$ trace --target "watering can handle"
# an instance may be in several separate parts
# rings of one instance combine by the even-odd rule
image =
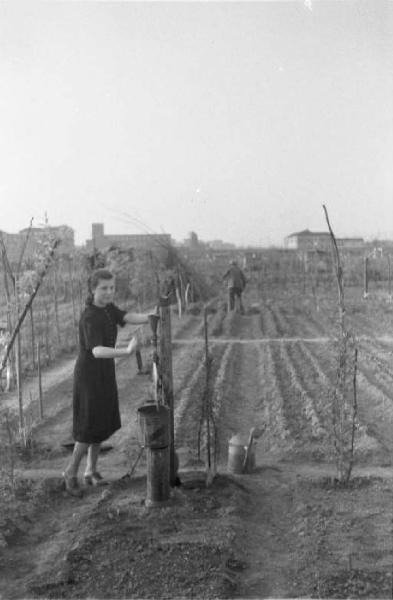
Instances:
[[[250,431],[248,442],[244,459],[242,471],[246,472],[249,460],[249,456],[250,454],[256,428],[254,426]]]

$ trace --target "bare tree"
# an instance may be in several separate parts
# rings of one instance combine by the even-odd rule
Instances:
[[[3,266],[4,288],[6,296],[7,308],[7,336],[12,331],[13,325],[12,298],[9,283],[9,278],[14,286],[14,278],[12,270],[8,260],[7,252],[2,235],[0,231],[0,239],[2,262]],[[15,378],[15,352],[9,352],[6,363],[7,367],[7,391],[10,391],[13,382]]]

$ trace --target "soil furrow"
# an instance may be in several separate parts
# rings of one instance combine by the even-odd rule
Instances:
[[[291,362],[285,344],[273,348],[273,357],[275,368],[275,374],[284,404],[283,408],[288,430],[291,432],[291,436],[295,443],[297,448],[304,447],[312,437],[312,428],[310,423],[304,420],[304,398],[303,391],[300,386],[296,384],[293,375],[293,365],[291,368]]]
[[[228,356],[225,371],[225,377],[222,383],[223,388],[221,393],[222,399],[217,423],[220,436],[220,456],[226,456],[228,449],[228,440],[235,434],[240,434],[247,439],[251,427],[259,424],[256,416],[260,410],[261,397],[262,393],[259,372],[258,354],[251,347],[234,343],[232,352]]]
[[[369,376],[369,372],[360,365],[358,369],[357,382],[357,396],[358,410],[357,421],[359,425],[357,429],[356,440],[356,448],[364,458],[364,454],[373,451],[384,464],[387,460],[386,451],[391,446],[390,435],[393,419],[393,402],[391,396],[385,396],[384,387],[379,385],[377,377]],[[331,381],[331,389],[333,389],[335,380],[335,361],[332,351],[328,354],[317,345],[309,346],[308,353],[317,362],[313,363],[319,366],[318,370],[326,373]],[[324,413],[329,417],[329,402],[327,401]]]
[[[267,303],[263,303],[261,307],[260,320],[260,326],[262,333],[264,337],[279,337],[279,332],[278,332],[272,309],[270,307]]]

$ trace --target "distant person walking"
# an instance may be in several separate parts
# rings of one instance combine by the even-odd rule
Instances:
[[[127,356],[137,351],[139,342],[137,336],[133,337],[125,348],[115,348],[118,326],[123,326],[127,323],[143,324],[148,322],[148,315],[123,311],[114,304],[115,282],[113,274],[104,268],[94,271],[90,279],[90,295],[86,302],[86,307],[81,316],[79,324],[79,352],[74,371],[73,402],[73,435],[75,443],[72,457],[63,474],[66,489],[72,496],[82,496],[78,481],[78,470],[82,459],[87,453],[87,460],[84,478],[86,485],[99,485],[105,482],[97,469],[97,464],[101,443],[121,427],[114,359],[118,357]]]
[[[235,260],[232,260],[229,268],[223,277],[223,281],[227,281],[228,291],[228,299],[229,311],[233,311],[236,307],[236,303],[238,303],[240,312],[242,314],[244,314],[244,308],[242,300],[242,294],[246,286],[246,280],[245,276],[243,272],[240,268]]]

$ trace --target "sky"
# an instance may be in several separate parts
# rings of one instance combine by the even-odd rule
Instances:
[[[323,207],[325,203],[334,232],[340,237],[393,238],[393,2],[389,0],[320,0],[213,2],[76,2],[0,1],[0,229],[12,234],[32,224],[68,225],[74,229],[78,245],[91,237],[91,223],[104,222],[106,234],[169,232],[176,241],[183,241],[192,230],[204,241],[219,239],[239,245],[282,246],[287,235],[307,228],[313,231],[327,231]]]

